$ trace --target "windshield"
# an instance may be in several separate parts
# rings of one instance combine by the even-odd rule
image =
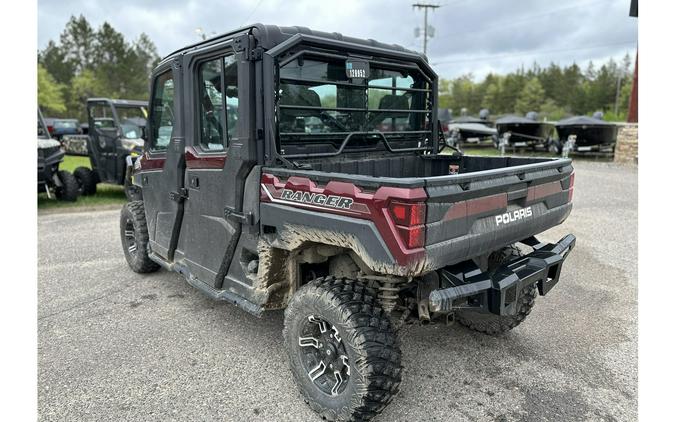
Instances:
[[[78,122],[75,120],[55,120],[54,122],[54,126],[55,128],[64,129],[74,129],[78,127]]]
[[[368,78],[347,78],[345,59],[300,57],[280,66],[277,102],[279,141],[282,154],[291,155],[302,153],[328,155],[336,153],[348,137],[348,143],[343,150],[384,148],[383,139],[389,144],[392,150],[423,147],[430,143],[431,93],[429,80],[416,68],[397,69],[394,65],[370,63]]]
[[[116,110],[119,120],[121,129],[124,137],[130,139],[141,139],[144,135],[143,127],[145,128],[147,121],[147,111],[145,107],[126,107],[116,106]]]

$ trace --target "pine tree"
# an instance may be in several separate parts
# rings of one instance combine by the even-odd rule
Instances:
[[[534,77],[528,81],[519,96],[514,107],[516,112],[524,114],[530,111],[539,111],[546,99],[544,90],[538,78]]]
[[[151,72],[160,60],[154,45],[147,35],[141,34],[138,39],[130,42],[106,21],[98,29],[94,29],[83,16],[76,17],[72,16],[60,36],[59,43],[50,41],[44,49],[38,53],[38,61],[53,77],[56,83],[66,86],[63,97],[66,107],[65,116],[86,117],[84,111],[86,98],[92,96],[135,99],[148,98],[148,79]]]

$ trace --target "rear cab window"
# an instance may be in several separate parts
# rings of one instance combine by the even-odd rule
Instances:
[[[396,69],[396,64],[371,63],[368,78],[349,78],[346,69],[349,63],[339,58],[313,57],[310,52],[280,66],[277,94],[278,131],[281,153],[306,151],[310,153],[335,153],[347,136],[351,138],[345,150],[377,146],[383,148],[381,142],[383,138],[395,149],[423,147],[431,141],[431,82],[417,69]]]

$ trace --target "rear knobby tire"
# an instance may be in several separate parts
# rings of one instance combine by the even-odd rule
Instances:
[[[57,186],[55,189],[55,194],[58,200],[73,202],[76,201],[79,194],[79,186],[74,176],[70,172],[63,170],[61,170],[56,173],[62,186]]]
[[[383,410],[397,392],[401,379],[401,353],[396,335],[388,317],[378,302],[376,292],[358,281],[330,276],[313,280],[299,289],[292,298],[286,310],[283,334],[292,372],[299,388],[309,406],[322,417],[328,420],[369,420]],[[313,380],[310,374],[320,373],[321,362],[325,371]],[[345,360],[331,361],[337,355],[346,356]],[[334,330],[339,334],[339,340],[329,336]],[[338,382],[336,370],[341,371],[342,384]],[[330,327],[325,334],[321,334],[321,327]],[[329,353],[329,346],[337,352]],[[308,343],[322,345],[316,347]]]
[[[96,193],[97,187],[96,179],[94,173],[89,168],[83,167],[78,167],[73,173],[78,183],[81,195],[86,196],[94,195]]]
[[[123,250],[128,264],[132,270],[138,273],[148,273],[156,271],[161,267],[149,258],[149,237],[143,202],[141,201],[127,202],[122,209],[120,220],[120,231]]]
[[[461,324],[473,330],[487,334],[494,335],[501,334],[511,330],[523,322],[532,309],[534,305],[537,294],[537,288],[536,283],[525,287],[520,292],[517,303],[516,314],[511,316],[502,316],[474,311],[466,310],[458,311],[456,314],[457,321]],[[488,257],[488,271],[492,272],[500,265],[513,259],[523,256],[523,252],[515,246],[511,245],[494,252]]]

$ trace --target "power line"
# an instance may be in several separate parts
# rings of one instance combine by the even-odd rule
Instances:
[[[244,26],[249,20],[257,10],[263,0],[259,0],[255,7],[252,10],[244,21],[240,26]]]
[[[564,49],[548,50],[535,50],[527,52],[514,53],[490,55],[478,57],[454,60],[446,60],[432,63],[434,66],[442,64],[456,63],[478,61],[484,61],[502,58],[508,58],[516,56],[523,56],[541,54],[555,53],[575,51],[593,49],[621,45],[636,44],[635,40],[631,41],[627,41],[588,46]]]

